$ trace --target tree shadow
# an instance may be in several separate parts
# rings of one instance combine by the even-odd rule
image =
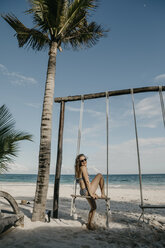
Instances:
[[[124,201],[117,202],[112,200],[111,202],[110,200],[111,212],[111,217],[116,218],[116,222],[118,218],[120,222],[121,220],[126,221],[126,217],[127,219],[131,214],[134,218],[136,222],[140,216],[141,212],[141,210],[138,203],[135,201],[130,202]],[[58,217],[62,219],[69,220],[74,219],[70,215],[71,206],[71,202],[72,198],[70,198],[70,200],[66,197],[60,197],[59,202],[59,206]],[[33,207],[33,198],[27,197],[19,196],[15,198],[21,211],[25,214],[24,215],[31,219],[32,215]],[[86,199],[76,199],[76,211],[78,215],[79,220],[82,224],[87,221],[88,213],[90,209],[90,207]],[[103,217],[105,218],[106,214],[106,206],[105,201],[101,200],[97,200],[97,208],[96,212],[98,216]],[[165,218],[165,209],[145,209],[144,214],[145,212],[145,216],[152,215],[154,216],[155,214],[160,215]],[[52,211],[53,203],[53,199],[48,199],[47,202],[46,208]],[[22,205],[21,200],[25,200],[31,204],[29,204]],[[6,205],[7,207],[7,202]]]
[[[102,224],[106,218],[106,206],[104,200],[97,200],[97,212],[95,220],[98,225],[96,231],[90,231],[83,228],[83,225],[87,220],[88,213],[90,208],[86,199],[76,199],[76,206],[78,218],[75,222],[70,215],[71,199],[64,197],[60,197],[59,204],[59,219],[51,219],[50,223],[41,223],[41,227],[34,227],[32,224],[32,229],[26,229],[17,228],[12,232],[8,233],[0,238],[0,242],[3,247],[52,247],[55,245],[58,247],[79,247],[84,248],[95,247],[110,247],[108,246],[117,247],[165,247],[165,226],[153,221],[155,210],[149,209],[149,213],[153,215],[153,219],[149,222],[138,222],[141,211],[137,202],[123,202],[111,201],[111,211],[109,229],[107,229]],[[16,198],[20,209],[24,214],[27,217],[31,220],[33,204],[33,199],[21,196]],[[50,198],[47,202],[47,209],[51,209],[54,201]],[[156,209],[156,212],[160,215],[165,216],[165,210],[161,209],[160,211]],[[30,204],[20,205],[22,198],[30,202]]]
[[[4,247],[53,247],[53,246],[66,248],[71,247],[91,248],[94,247],[135,247],[164,247],[165,241],[165,236],[162,230],[157,231],[150,228],[142,228],[142,227],[134,229],[129,227],[120,229],[116,228],[112,228],[108,229],[99,228],[94,231],[83,230],[81,226],[49,226],[46,223],[45,226],[37,227],[30,230],[18,228],[4,236],[0,237],[1,246]]]

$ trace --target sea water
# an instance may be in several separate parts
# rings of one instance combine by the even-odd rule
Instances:
[[[123,187],[138,186],[139,184],[139,175],[135,174],[127,174],[129,175],[123,174],[121,175],[119,174],[115,175],[109,175],[108,178],[108,182],[109,186],[116,187]],[[33,174],[0,174],[0,184],[3,183],[36,183],[37,179],[37,175]],[[142,182],[144,186],[148,186],[159,187],[164,186],[165,188],[165,174],[143,174],[142,177]],[[61,175],[60,182],[61,184],[72,185],[74,182],[74,175]],[[49,182],[50,184],[54,184],[55,176],[56,175],[50,175]],[[90,182],[94,177],[96,175],[90,175]],[[107,182],[107,177],[108,176],[104,175],[105,182]]]

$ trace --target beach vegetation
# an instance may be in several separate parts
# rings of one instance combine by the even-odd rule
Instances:
[[[15,35],[18,41],[19,47],[30,47],[37,51],[48,48],[49,50],[49,54],[48,63],[42,113],[40,135],[39,164],[38,175],[32,220],[35,221],[39,220],[44,222],[45,218],[45,210],[49,179],[51,148],[52,117],[52,113],[54,98],[55,77],[56,65],[56,57],[58,51],[62,52],[64,48],[72,48],[76,50],[83,48],[90,48],[98,42],[100,38],[105,36],[108,31],[94,21],[90,21],[92,11],[96,9],[98,2],[97,0],[29,0],[30,7],[24,14],[31,14],[34,25],[34,28],[27,28],[13,13],[2,15],[3,19],[16,31]]]
[[[15,122],[9,110],[6,106],[7,105],[2,105],[0,108],[0,174],[6,172],[10,169],[11,163],[15,162],[14,161],[14,158],[18,156],[19,148],[19,142],[25,140],[32,141],[32,135],[26,132],[15,130]]]

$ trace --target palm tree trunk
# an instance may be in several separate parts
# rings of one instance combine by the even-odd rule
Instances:
[[[52,122],[52,116],[54,97],[55,75],[56,66],[57,44],[56,42],[52,42],[50,48],[48,64],[46,83],[45,88],[45,92],[43,105],[42,118],[41,120],[40,139],[39,164],[37,181],[35,197],[33,210],[32,221],[45,221],[45,211],[46,205],[47,195],[49,180],[50,162],[51,154],[51,144]]]

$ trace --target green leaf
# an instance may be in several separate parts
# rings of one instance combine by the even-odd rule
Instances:
[[[36,50],[40,50],[49,46],[50,41],[48,35],[39,31],[35,29],[30,29],[26,27],[19,21],[17,17],[16,17],[12,14],[7,14],[9,15],[2,16],[4,20],[8,22],[8,23],[16,32],[15,36],[16,36],[18,41],[19,47],[23,47],[25,44],[27,47],[31,47]]]
[[[8,109],[5,105],[2,105],[0,108],[0,173],[7,171],[8,167],[11,162],[13,162],[13,158],[17,156],[19,149],[19,142],[25,140],[32,141],[32,135],[31,135],[26,132],[19,131],[15,130],[15,122],[11,114]]]

